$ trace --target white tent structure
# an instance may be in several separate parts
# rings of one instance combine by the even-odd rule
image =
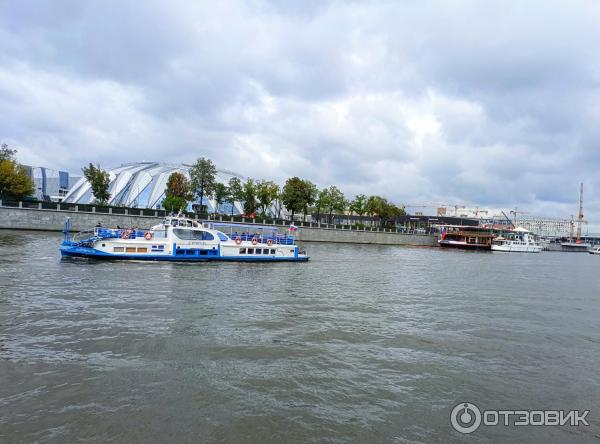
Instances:
[[[169,176],[175,172],[183,173],[189,180],[189,172],[192,165],[180,164],[170,164],[151,162],[140,162],[138,163],[131,163],[107,170],[110,176],[109,192],[111,196],[108,205],[141,208],[161,209],[163,200],[165,196],[166,186]],[[83,176],[71,189],[63,201],[70,203],[90,204],[94,200],[90,184]],[[232,177],[238,177],[244,184],[245,180],[241,175],[225,170],[217,170],[216,180],[226,185]],[[207,206],[209,212],[215,211],[216,202],[212,199],[205,197],[203,204]],[[231,213],[231,204],[225,202],[217,210],[224,213]],[[233,214],[241,214],[243,210],[241,203],[235,202],[233,210]],[[190,204],[191,211],[193,204],[200,204],[196,201]]]

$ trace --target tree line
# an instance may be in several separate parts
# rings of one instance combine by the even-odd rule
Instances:
[[[186,210],[190,202],[200,202],[198,212],[203,213],[207,212],[203,203],[206,198],[212,198],[215,202],[215,214],[226,202],[231,206],[230,211],[233,216],[236,202],[240,202],[244,216],[253,217],[258,214],[266,217],[272,208],[271,215],[276,218],[282,218],[282,211],[285,207],[293,219],[301,213],[304,221],[308,214],[314,214],[319,221],[323,218],[329,223],[333,223],[335,215],[351,213],[361,217],[366,216],[378,216],[384,225],[391,222],[397,217],[405,214],[403,207],[399,207],[381,196],[368,196],[360,194],[350,201],[338,187],[332,186],[319,190],[313,182],[295,176],[287,179],[282,187],[270,180],[249,179],[244,182],[237,177],[233,177],[225,184],[217,181],[217,169],[214,163],[209,159],[201,157],[190,167],[189,178],[180,172],[174,172],[169,176],[162,205],[168,211]],[[9,149],[7,145],[2,145],[0,152],[0,198],[22,198],[33,194],[34,184],[24,168],[15,161],[16,150]],[[90,185],[95,204],[106,205],[112,196],[109,191],[110,175],[98,165],[90,164],[82,169],[84,176]]]
[[[244,183],[237,177],[232,177],[226,185],[216,180],[217,170],[211,159],[199,158],[190,170],[190,179],[180,173],[172,173],[169,178],[163,207],[170,211],[183,210],[196,196],[202,204],[204,197],[212,197],[216,203],[215,213],[225,203],[230,203],[232,216],[233,215],[235,202],[240,202],[244,215],[252,217],[257,213],[266,216],[269,209],[273,208],[272,216],[281,219],[281,211],[285,207],[293,220],[296,214],[302,214],[303,220],[313,212],[319,221],[323,215],[329,223],[333,223],[334,215],[350,212],[361,217],[366,215],[379,217],[384,225],[390,223],[397,217],[405,214],[404,208],[396,205],[381,196],[368,196],[360,194],[350,201],[338,187],[332,186],[319,190],[317,186],[309,180],[296,177],[288,178],[282,188],[272,181],[249,179]],[[199,212],[205,212],[202,207]]]

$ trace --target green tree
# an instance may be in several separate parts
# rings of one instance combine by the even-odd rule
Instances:
[[[282,201],[286,208],[291,214],[292,221],[294,218],[295,213],[303,210],[304,206],[304,192],[303,190],[305,185],[303,180],[298,177],[293,177],[288,179],[284,185],[282,193]]]
[[[405,210],[388,201],[387,199],[379,196],[370,196],[367,201],[366,208],[367,214],[380,217],[380,223],[382,227],[390,226],[395,219],[400,216],[405,215]]]
[[[308,207],[314,204],[318,196],[319,190],[315,184],[308,180],[303,180],[302,193],[303,209],[302,207],[303,213],[303,221],[306,221],[306,216],[308,212]]]
[[[326,208],[329,214],[329,219],[330,223],[333,223],[333,212],[340,214],[346,210],[348,203],[342,191],[335,186],[330,186],[327,190],[327,197]]]
[[[216,175],[217,171],[215,166],[211,160],[200,157],[190,170],[191,188],[195,195],[199,196],[201,212],[203,211],[204,202],[203,204],[204,197],[210,195],[214,190]]]
[[[95,202],[102,205],[107,205],[111,195],[108,190],[110,183],[110,178],[109,173],[101,169],[99,165],[96,167],[91,163],[82,169],[84,175],[91,187]]]
[[[256,193],[256,182],[252,179],[248,179],[243,186],[242,199],[243,203],[244,213],[248,215],[255,213],[257,208]]]
[[[25,168],[17,162],[15,158],[16,150],[9,149],[8,145],[2,144],[0,151],[0,198],[22,199],[33,194],[34,190],[34,185]]]
[[[317,221],[320,222],[321,214],[321,210],[322,210],[328,207],[329,201],[329,192],[327,188],[323,188],[325,189],[319,191],[317,195],[317,197],[315,201],[315,208],[317,215]]]
[[[376,216],[382,213],[383,205],[383,199],[379,196],[369,196],[366,203],[365,208],[365,213],[371,216]]]
[[[366,212],[367,197],[363,194],[357,194],[350,204],[349,209],[353,212],[357,214],[358,216],[362,217]]]
[[[283,188],[281,199],[287,210],[291,212],[292,221],[293,220],[295,213],[302,211],[305,219],[308,211],[308,207],[314,203],[318,195],[318,189],[311,181],[301,179],[298,177],[292,177],[287,180]]]
[[[261,210],[261,214],[265,215],[267,210],[277,198],[279,194],[280,190],[278,185],[271,181],[262,180],[256,183],[256,196]]]
[[[236,177],[232,177],[229,181],[228,186],[228,195],[227,199],[231,206],[231,217],[234,213],[235,201],[242,202],[244,197],[243,194],[243,187],[242,183],[240,179]]]
[[[13,149],[10,149],[8,145],[4,143],[4,144],[1,145],[0,150],[0,161],[8,160],[12,160],[15,161],[15,157],[17,150]]]
[[[178,172],[174,172],[168,177],[167,186],[164,199],[162,203],[164,208],[169,211],[177,211],[184,210],[187,206],[189,201],[193,199],[193,194],[190,188],[190,182],[184,174]]]
[[[221,206],[228,197],[229,193],[228,187],[224,183],[217,182],[214,186],[214,199],[216,204],[214,213],[216,214]]]
[[[367,201],[367,197],[363,194],[358,194],[349,204],[349,210],[359,216],[360,223],[362,223],[362,217],[366,212]]]

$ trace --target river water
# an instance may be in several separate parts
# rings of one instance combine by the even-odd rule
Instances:
[[[259,443],[326,442],[496,442],[501,441],[592,442],[600,438],[600,257],[573,253],[511,254],[475,253],[436,249],[304,243],[312,259],[309,263],[275,264],[216,263],[192,264],[93,261],[59,258],[60,234],[0,231],[0,442],[255,442]],[[482,426],[472,435],[462,435],[452,429],[449,416],[454,405],[465,400],[483,410],[589,409],[588,426],[538,427]]]

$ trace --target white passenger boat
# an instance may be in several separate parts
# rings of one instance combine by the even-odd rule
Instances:
[[[287,261],[296,262],[309,260],[307,254],[296,245],[294,226],[284,233],[280,233],[277,227],[270,226],[209,223],[205,224],[183,217],[170,217],[146,231],[134,229],[108,228],[96,227],[93,231],[70,239],[70,219],[65,224],[65,238],[60,248],[62,256],[70,256],[109,259],[126,259],[164,261]]]
[[[589,253],[595,255],[600,255],[600,245],[596,245],[588,250]]]
[[[542,251],[542,247],[535,237],[535,235],[529,231],[521,227],[519,227],[512,231],[494,239],[491,247],[492,251],[507,252],[515,252],[538,253]]]

